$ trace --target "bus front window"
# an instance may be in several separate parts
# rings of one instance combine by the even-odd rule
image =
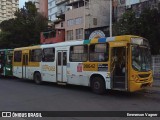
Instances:
[[[140,46],[132,46],[132,66],[134,70],[143,72],[151,70],[151,54],[149,48]]]

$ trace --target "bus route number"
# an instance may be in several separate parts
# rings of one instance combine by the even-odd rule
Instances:
[[[84,68],[95,68],[95,64],[84,64]]]

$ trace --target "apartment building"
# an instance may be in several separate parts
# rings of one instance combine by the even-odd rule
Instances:
[[[57,7],[57,11],[56,11],[55,15],[57,19],[54,21],[55,27],[57,29],[65,29],[65,16],[66,10],[67,12],[70,8],[71,10],[70,6],[66,6],[68,2],[68,0],[56,0],[55,3]]]
[[[18,8],[19,4],[19,0],[0,0],[0,22],[2,22],[2,21],[10,19],[15,17],[14,14]]]
[[[75,40],[80,39],[78,40],[85,39],[91,39],[97,37],[105,37],[109,36],[109,32],[110,6],[110,1],[106,0],[69,0],[67,6],[69,6],[72,8],[65,12],[65,40]]]
[[[43,16],[48,17],[48,0],[28,0],[34,3],[39,13],[41,13]]]
[[[58,19],[56,16],[56,13],[58,9],[56,4],[56,0],[48,0],[48,17],[50,21],[54,21]]]

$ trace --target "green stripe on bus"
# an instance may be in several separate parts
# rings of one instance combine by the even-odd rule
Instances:
[[[90,40],[84,40],[83,44],[89,44],[90,42]]]

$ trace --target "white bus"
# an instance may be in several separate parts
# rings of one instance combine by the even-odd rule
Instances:
[[[72,41],[50,44],[34,46],[18,48],[14,48],[13,65],[13,75],[19,78],[23,78],[33,80],[38,84],[42,83],[43,81],[60,83],[61,84],[69,84],[86,86],[90,86],[95,93],[101,94],[107,89],[121,90],[126,91],[133,92],[152,85],[153,80],[151,66],[151,58],[149,46],[147,40],[137,36],[127,35],[129,36],[120,36],[88,40],[78,41]],[[143,61],[140,59],[134,61],[134,57],[146,59]],[[124,67],[120,70],[119,66],[123,67],[122,66],[122,62]],[[143,62],[143,66],[139,63]]]

